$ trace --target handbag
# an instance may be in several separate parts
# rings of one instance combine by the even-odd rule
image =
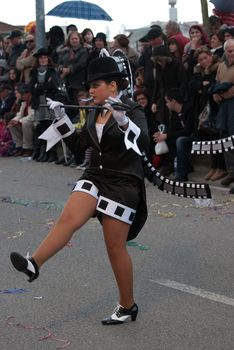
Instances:
[[[218,131],[215,125],[215,119],[213,115],[212,117],[212,112],[210,107],[210,103],[208,101],[206,105],[200,114],[198,118],[198,130],[199,130],[211,135],[216,134]]]

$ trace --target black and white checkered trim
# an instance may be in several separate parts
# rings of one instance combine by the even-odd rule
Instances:
[[[131,225],[133,221],[135,216],[136,210],[114,201],[108,198],[101,196],[100,196],[97,204],[97,208],[96,209],[100,212],[104,213],[121,221],[125,222]]]
[[[146,175],[149,181],[159,188],[159,190],[163,191],[176,196],[190,198],[197,198],[202,199],[211,198],[211,194],[210,189],[208,184],[200,183],[191,183],[175,181],[165,177],[158,172],[149,161],[144,152],[142,158]]]
[[[213,154],[227,152],[234,149],[234,135],[231,136],[226,138],[210,141],[194,141],[192,145],[192,148],[191,153],[202,154]]]
[[[87,193],[91,195],[97,199],[97,201],[99,197],[98,194],[99,190],[98,189],[91,181],[85,180],[78,180],[76,184],[72,191],[73,192],[74,192],[78,191]]]

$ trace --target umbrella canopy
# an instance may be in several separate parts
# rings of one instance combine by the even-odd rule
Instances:
[[[214,4],[215,8],[219,11],[225,13],[233,13],[234,11],[234,1],[232,0],[210,0],[210,2]]]
[[[102,8],[95,4],[88,2],[79,0],[75,0],[73,1],[66,1],[58,5],[48,12],[47,15],[68,18],[76,18],[88,20],[101,20],[112,21],[112,19]]]

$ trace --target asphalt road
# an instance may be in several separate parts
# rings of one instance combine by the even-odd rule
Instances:
[[[11,251],[18,251],[24,254],[32,252],[42,239],[57,216],[72,189],[72,185],[82,173],[78,170],[52,164],[43,164],[11,158],[0,158],[0,317],[0,350],[47,350],[61,348],[79,350],[206,350],[234,350],[234,271],[233,267],[234,255],[234,196],[213,187],[214,206],[210,208],[196,208],[194,200],[180,198],[161,192],[147,182],[149,218],[143,230],[135,241],[135,245],[128,248],[134,262],[135,288],[135,298],[140,310],[137,321],[113,327],[103,326],[100,320],[110,314],[117,302],[117,291],[105,250],[101,227],[96,219],[93,219],[74,235],[70,244],[66,247],[42,267],[39,279],[30,284],[24,275],[16,272],[11,265],[9,255]],[[197,180],[197,173],[192,176]]]

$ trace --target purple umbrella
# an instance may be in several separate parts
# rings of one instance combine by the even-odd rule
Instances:
[[[47,15],[60,17],[67,18],[77,18],[87,20],[99,20],[112,21],[112,19],[102,8],[97,5],[93,3],[88,2],[79,0],[74,0],[72,1],[66,1],[58,5],[48,12]]]
[[[225,13],[234,13],[234,0],[210,0],[210,2],[214,4],[215,8],[219,11]]]

